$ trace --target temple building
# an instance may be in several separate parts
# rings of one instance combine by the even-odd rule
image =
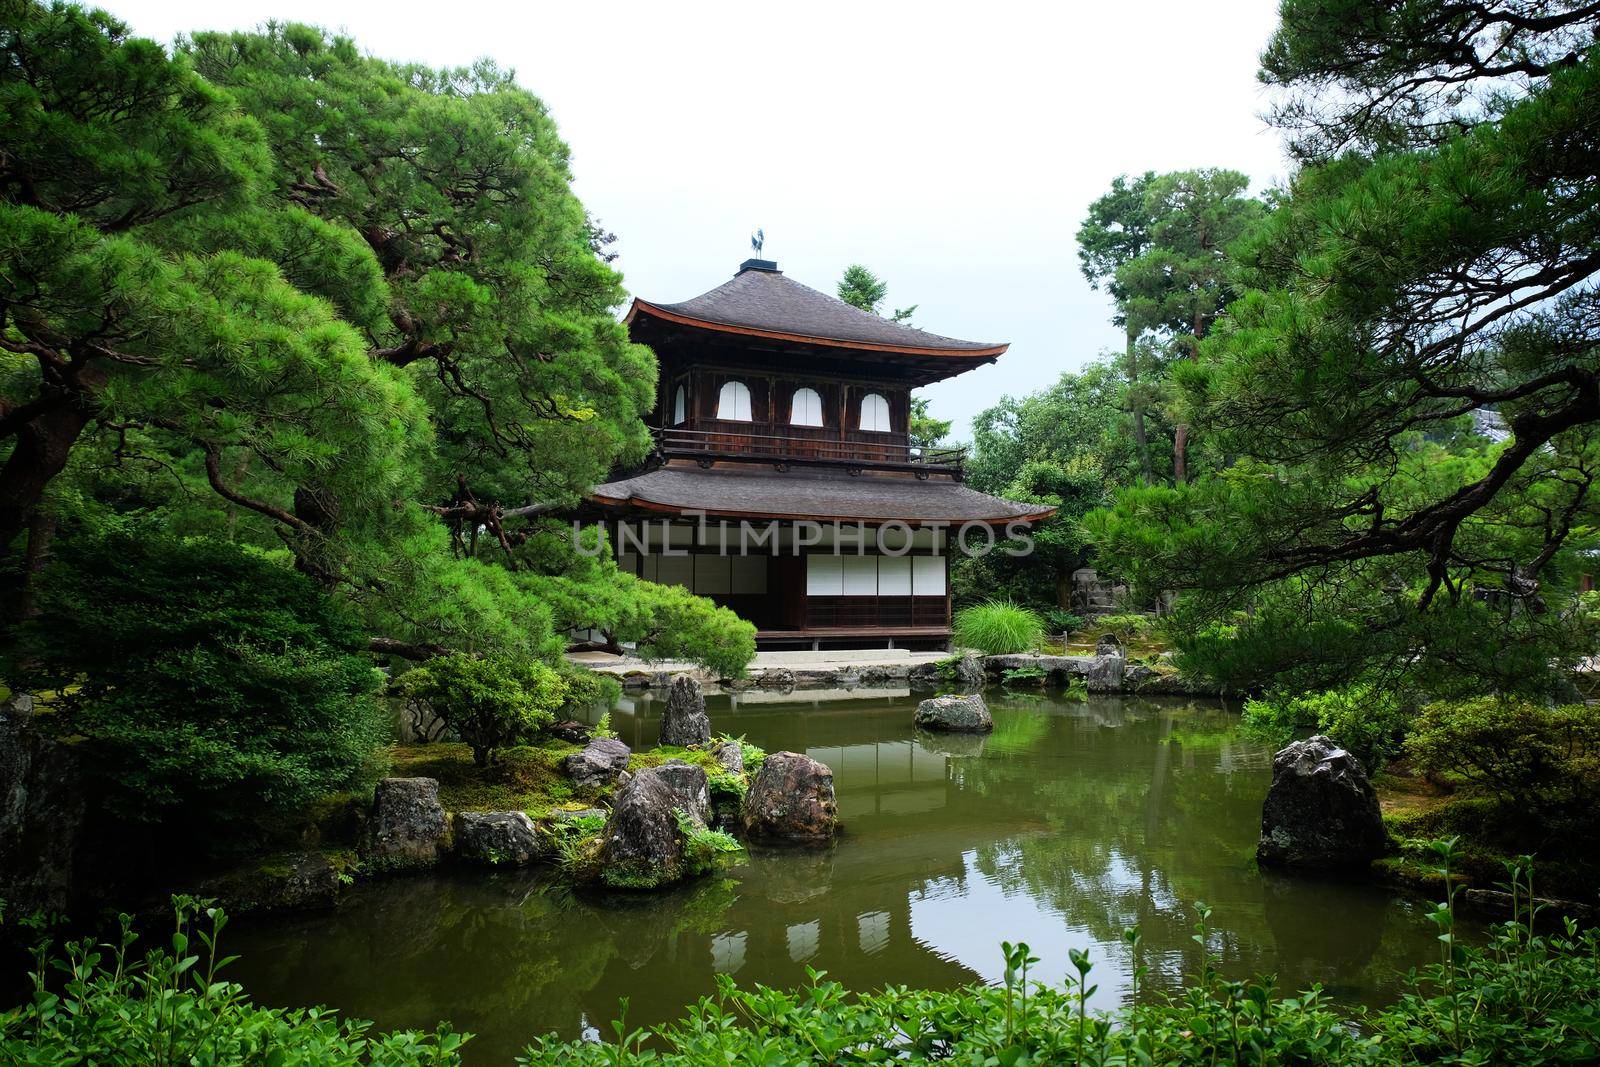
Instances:
[[[787,278],[771,260],[750,259],[729,282],[675,305],[635,299],[627,319],[631,338],[654,349],[660,365],[658,400],[651,422],[658,448],[643,470],[596,487],[587,501],[586,517],[608,521],[620,568],[652,581],[683,585],[753,622],[761,648],[946,647],[951,628],[948,556],[962,550],[1020,551],[1027,530],[1054,510],[988,496],[963,485],[963,449],[915,446],[909,435],[912,390],[994,361],[1009,346],[950,339],[880,317]]]

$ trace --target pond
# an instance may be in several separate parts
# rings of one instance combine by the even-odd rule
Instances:
[[[910,725],[916,700],[906,692],[856,690],[853,694],[749,694],[709,699],[715,731],[745,736],[768,751],[802,751],[833,767],[844,834],[829,851],[758,850],[726,874],[662,896],[574,895],[538,872],[452,872],[379,881],[356,888],[336,913],[238,922],[228,933],[228,950],[243,954],[233,973],[263,1004],[325,1004],[389,1027],[431,1028],[440,1018],[479,1035],[469,1048],[470,1063],[506,1063],[536,1033],[610,1032],[620,998],[628,997],[630,1026],[673,1019],[724,972],[743,982],[793,987],[814,967],[858,990],[893,984],[939,988],[1001,979],[1000,940],[1027,941],[1042,961],[1034,974],[1049,982],[1063,979],[1069,947],[1091,952],[1099,1008],[1124,1002],[1134,961],[1120,935],[1138,923],[1151,987],[1177,988],[1202,962],[1193,935],[1202,901],[1211,908],[1207,945],[1234,977],[1272,971],[1287,990],[1318,982],[1340,1000],[1374,1004],[1394,995],[1401,972],[1434,960],[1437,947],[1422,904],[1368,885],[1261,874],[1252,862],[1261,802],[1270,778],[1270,747],[1240,734],[1235,715],[1218,706],[1099,697],[1077,704],[1052,695],[988,692],[997,730],[985,738],[922,734]],[[613,727],[636,750],[653,744],[661,702],[644,695],[612,711]]]

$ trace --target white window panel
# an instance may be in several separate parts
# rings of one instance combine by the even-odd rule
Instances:
[[[878,590],[880,595],[889,596],[908,596],[912,594],[912,556],[883,556],[878,558]]]
[[[801,388],[793,394],[791,409],[791,424],[796,426],[817,427],[823,426],[822,405],[820,395],[812,388]]]
[[[663,556],[657,558],[658,582],[667,585],[678,585],[692,589],[694,574],[694,558],[690,556]]]
[[[889,406],[886,399],[880,394],[872,393],[863,397],[860,416],[859,428],[868,431],[888,432],[890,428]]]
[[[877,556],[841,556],[840,560],[842,564],[842,595],[851,596],[871,596],[877,594]]]
[[[735,556],[730,558],[731,570],[731,592],[737,595],[765,594],[767,590],[767,556]]]
[[[682,425],[686,420],[686,388],[681,385],[676,388],[673,413],[673,425]]]
[[[843,580],[842,557],[815,554],[806,556],[807,596],[840,596],[843,591]]]
[[[945,556],[914,556],[912,576],[913,595],[920,596],[944,595],[946,591],[945,580]]]
[[[738,381],[730,381],[723,384],[719,393],[717,418],[727,420],[752,421],[750,391],[745,383]]]
[[[694,591],[698,594],[728,594],[731,590],[731,575],[730,558],[706,553],[700,553],[691,557],[694,563]]]

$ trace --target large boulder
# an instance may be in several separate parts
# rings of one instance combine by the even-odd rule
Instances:
[[[36,911],[70,911],[84,886],[80,860],[89,812],[88,784],[74,747],[45,737],[32,726],[32,698],[21,694],[0,707],[0,898],[7,901],[17,916]]]
[[[703,768],[678,760],[673,760],[654,768],[653,773],[668,784],[677,798],[678,808],[703,825],[709,822],[711,806],[708,779]]]
[[[570,755],[563,762],[563,769],[578,787],[590,789],[603,788],[616,782],[627,766],[631,753],[629,746],[614,738],[598,738],[589,742],[581,752]]]
[[[831,769],[810,757],[792,752],[779,752],[768,755],[746,794],[741,814],[741,822],[745,833],[754,838],[804,842],[817,842],[829,840],[838,829],[837,806]]]
[[[1098,655],[1093,658],[1084,677],[1086,687],[1090,692],[1101,693],[1119,692],[1123,690],[1125,662],[1124,656],[1118,655]]]
[[[678,746],[706,745],[711,740],[710,722],[700,684],[689,674],[679,674],[673,677],[660,728],[660,744]]]
[[[539,834],[531,818],[523,811],[498,811],[494,812],[461,812],[456,817],[455,843],[458,855],[462,860],[495,866],[521,866],[529,864],[539,857],[541,851]]]
[[[678,821],[678,811],[689,812],[678,789],[687,776],[660,767],[641,770],[619,789],[596,856],[593,874],[597,881],[616,888],[651,889],[678,881],[688,874],[684,864],[684,837]]]
[[[436,864],[449,846],[449,829],[445,811],[440,803],[436,778],[386,778],[378,781],[371,815],[364,830],[359,849],[365,864],[370,870],[387,871],[423,868]]]
[[[1274,755],[1272,781],[1263,807],[1261,835],[1257,851],[1258,862],[1270,866],[1332,870],[1364,867],[1386,850],[1387,842],[1377,797],[1360,762],[1330,738],[1318,735],[1288,745]]]
[[[993,719],[980,692],[963,695],[949,695],[930,698],[920,701],[915,713],[915,724],[925,729],[954,732],[985,733],[993,730]]]

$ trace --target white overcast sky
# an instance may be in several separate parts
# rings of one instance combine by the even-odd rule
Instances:
[[[963,4],[814,0],[801,4],[454,0],[444,6],[361,0],[101,0],[138,33],[166,42],[182,31],[254,27],[269,18],[310,22],[347,32],[366,50],[387,58],[457,66],[490,55],[546,101],[572,150],[578,195],[614,233],[629,292],[660,302],[684,300],[725,281],[748,254],[749,232],[764,226],[768,253],[789,276],[830,293],[844,266],[859,260],[888,280],[890,305],[919,304],[915,325],[959,338],[1012,343],[998,363],[929,388],[935,414],[956,419],[963,436],[970,417],[1003,395],[1032,392],[1118,343],[1107,300],[1080,277],[1073,235],[1089,203],[1119,174],[1223,165],[1249,173],[1258,191],[1287,174],[1278,136],[1259,117],[1266,103],[1255,79],[1257,55],[1276,23],[1276,0],[1134,0]]]

